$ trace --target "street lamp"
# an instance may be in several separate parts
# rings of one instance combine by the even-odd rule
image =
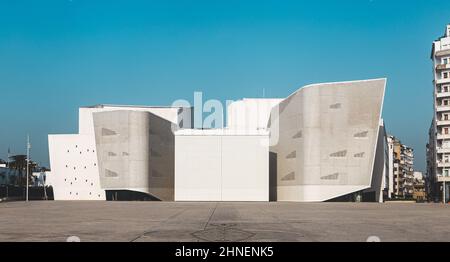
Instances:
[[[31,146],[30,142],[29,135],[27,135],[27,156],[26,163],[27,161],[26,174],[26,202],[30,201],[29,200],[29,180],[28,182],[29,176],[29,169],[30,151]]]
[[[443,177],[443,203],[446,204],[446,184],[445,177]]]

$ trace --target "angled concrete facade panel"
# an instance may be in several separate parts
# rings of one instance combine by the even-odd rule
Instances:
[[[278,141],[272,141],[271,152],[277,154],[278,200],[293,201],[326,201],[342,195],[342,192],[350,193],[371,187],[371,183],[378,136],[386,79],[312,85],[302,88],[280,103],[272,112],[271,120],[277,120],[278,126],[270,125],[273,132],[279,132]],[[289,157],[294,151],[296,157]],[[312,191],[321,193],[307,194]]]
[[[148,177],[150,168],[149,161],[149,151],[150,139],[149,128],[150,124],[148,112],[122,111],[111,111],[94,113],[94,120],[95,138],[97,150],[97,156],[99,160],[100,176],[102,187],[106,189],[130,188],[148,193],[150,186]]]
[[[174,139],[171,131],[172,123],[149,112],[129,111],[94,112],[94,123],[95,135],[102,187],[106,190],[115,190],[124,189],[145,193],[161,200],[173,200],[174,168]]]

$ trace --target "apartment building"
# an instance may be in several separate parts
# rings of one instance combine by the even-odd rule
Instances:
[[[445,202],[449,201],[450,163],[450,23],[446,28],[445,35],[433,42],[432,49],[431,58],[433,62],[434,110],[434,116],[430,132],[430,140],[428,144],[427,151],[428,168],[427,170],[431,184],[431,193],[435,199]]]
[[[389,153],[388,161],[389,171],[387,187],[388,187],[388,199],[411,199],[414,194],[414,170],[413,166],[414,162],[414,150],[406,145],[402,144],[400,140],[393,136],[388,136],[387,138]]]

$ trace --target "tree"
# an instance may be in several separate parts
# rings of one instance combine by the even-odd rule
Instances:
[[[25,155],[13,155],[15,156],[10,156],[10,159],[9,168],[16,170],[17,170],[20,175],[16,179],[15,183],[19,186],[25,186],[26,184],[26,174],[27,160],[27,156]],[[29,174],[31,174],[33,170],[37,167],[37,164],[31,161],[30,160],[29,167]],[[31,177],[31,175],[27,178],[30,180],[27,182],[31,183],[32,182]]]

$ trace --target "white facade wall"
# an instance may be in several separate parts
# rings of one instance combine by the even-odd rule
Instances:
[[[217,131],[183,130],[175,133],[175,201],[269,201],[269,137],[267,132],[263,132],[240,135],[222,130]]]
[[[55,200],[106,200],[105,191],[101,188],[99,174],[97,158],[94,137],[90,135],[49,135],[49,146],[50,162],[52,173],[50,181],[53,187]]]

